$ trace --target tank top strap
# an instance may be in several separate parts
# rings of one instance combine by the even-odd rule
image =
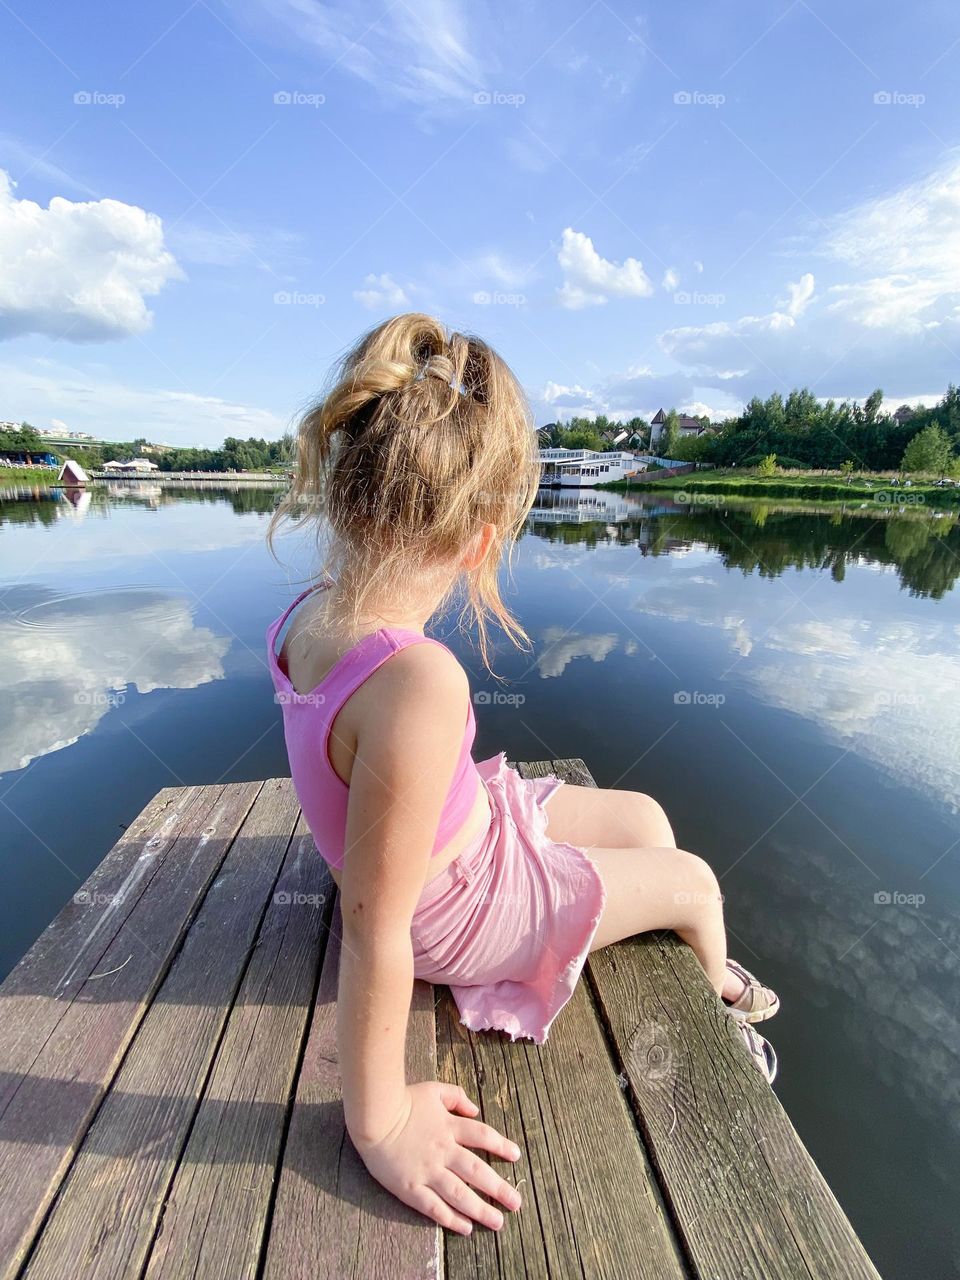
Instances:
[[[329,727],[344,704],[383,664],[400,651],[413,645],[428,643],[451,652],[442,642],[422,633],[401,628],[383,628],[365,637],[335,663],[316,691],[322,691],[324,700],[323,718]]]
[[[310,595],[319,590],[326,589],[334,585],[332,581],[326,581],[311,585],[299,594],[288,606],[283,612],[269,627],[267,631],[267,638],[270,655],[275,661],[277,656],[275,650],[276,638],[295,609]]]

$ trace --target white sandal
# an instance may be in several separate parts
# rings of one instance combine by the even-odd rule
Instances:
[[[760,983],[756,977],[735,961],[729,959],[725,962],[727,970],[744,982],[744,990],[734,1002],[724,1000],[725,1007],[738,1022],[751,1024],[762,1022],[774,1016],[779,1011],[780,999],[774,991]]]
[[[777,1056],[771,1044],[750,1025],[740,1020],[738,1027],[753,1064],[763,1075],[768,1084],[772,1085],[776,1077],[778,1069],[778,1061]]]

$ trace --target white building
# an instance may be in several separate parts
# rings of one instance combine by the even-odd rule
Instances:
[[[159,470],[158,465],[149,459],[141,457],[127,461],[108,461],[102,466],[105,472],[118,475],[151,473]]]
[[[622,451],[604,452],[586,449],[570,449],[559,447],[540,449],[541,475],[541,485],[553,487],[587,487],[619,480],[646,469],[646,464],[639,461],[633,453]]]

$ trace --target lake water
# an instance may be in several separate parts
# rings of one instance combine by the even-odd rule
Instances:
[[[439,627],[472,676],[478,723],[478,759],[504,749],[512,759],[583,756],[601,785],[645,789],[664,804],[682,845],[705,855],[721,874],[733,954],[779,990],[784,1008],[769,1030],[781,1060],[780,1098],[886,1277],[946,1277],[960,1270],[960,1240],[955,1213],[960,1087],[957,995],[960,988],[960,594],[960,528],[948,517],[786,513],[771,507],[682,506],[568,491],[543,494],[519,546],[509,598],[533,640],[531,654],[500,647],[497,667],[509,684],[493,683],[466,638]],[[144,484],[98,487],[74,503],[51,496],[0,494],[0,971],[6,973],[159,788],[287,774],[280,718],[265,665],[263,633],[310,573],[309,545],[303,538],[281,542],[278,566],[262,542],[275,492],[259,488],[173,489]]]

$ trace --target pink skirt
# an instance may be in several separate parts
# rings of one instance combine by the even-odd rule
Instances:
[[[573,994],[605,905],[605,892],[597,869],[581,848],[547,838],[545,802],[563,783],[555,777],[525,780],[507,765],[504,753],[476,765],[491,802],[491,826],[424,887],[411,924],[416,977],[450,986],[464,1025],[475,1031],[495,1029],[542,1044],[555,1017]]]

